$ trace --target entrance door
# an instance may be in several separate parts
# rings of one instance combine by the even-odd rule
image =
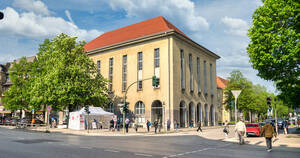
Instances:
[[[152,103],[151,108],[151,119],[152,125],[156,120],[159,121],[161,124],[163,121],[163,112],[162,103],[158,100],[156,100]]]
[[[185,127],[186,117],[186,106],[184,101],[183,100],[180,104],[180,127]]]

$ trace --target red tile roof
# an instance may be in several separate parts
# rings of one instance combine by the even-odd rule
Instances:
[[[225,89],[227,86],[228,80],[222,78],[218,76],[217,77],[217,86],[218,88]]]
[[[90,51],[98,48],[102,48],[107,46],[111,46],[120,43],[142,37],[171,30],[174,30],[188,38],[190,38],[163,17],[159,16],[154,18],[124,27],[108,32],[105,33],[101,35],[95,39],[91,41],[84,46],[85,50],[86,51]]]

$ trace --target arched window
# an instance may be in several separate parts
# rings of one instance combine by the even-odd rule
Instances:
[[[145,114],[145,106],[143,102],[142,101],[138,101],[135,106],[135,113],[136,115],[140,115]]]

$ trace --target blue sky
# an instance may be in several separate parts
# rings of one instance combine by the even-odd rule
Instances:
[[[247,36],[247,31],[251,25],[251,18],[252,14],[262,3],[258,0],[165,0],[77,0],[0,0],[0,10],[5,13],[5,18],[0,21],[0,63],[5,63],[24,56],[33,56],[38,52],[38,48],[45,38],[52,38],[62,32],[66,33],[73,36],[78,36],[79,40],[89,41],[105,32],[135,23],[158,16],[163,16],[193,39],[195,41],[222,57],[217,62],[217,75],[221,77],[226,78],[230,76],[230,72],[234,70],[240,70],[244,75],[247,78],[255,84],[260,84],[266,86],[269,92],[276,92],[275,88],[272,82],[265,81],[256,76],[257,71],[252,68],[246,50],[249,40]]]

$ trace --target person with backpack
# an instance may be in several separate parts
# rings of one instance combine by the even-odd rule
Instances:
[[[150,130],[150,128],[151,124],[149,120],[148,119],[146,123],[147,129],[148,133]]]
[[[130,120],[127,118],[126,117],[125,124],[126,133],[128,133],[129,124]]]

